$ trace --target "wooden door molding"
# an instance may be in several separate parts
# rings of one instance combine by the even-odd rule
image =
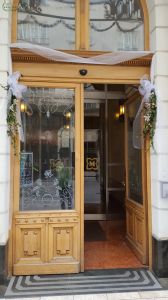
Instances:
[[[77,238],[80,240],[80,220],[79,213],[74,212],[60,213],[39,213],[35,212],[29,213],[21,212],[14,215],[14,243],[13,247],[14,253],[14,260],[13,273],[17,275],[44,274],[73,273],[78,273],[80,270],[80,243]]]
[[[18,70],[22,73],[21,81],[27,84],[31,84],[38,81],[39,86],[43,86],[46,81],[49,85],[55,82],[89,83],[87,82],[97,83],[101,83],[134,84],[139,84],[140,79],[145,74],[150,75],[150,67],[152,55],[122,63],[117,65],[89,65],[85,64],[65,63],[61,63],[50,61],[37,55],[22,51],[17,49],[12,49],[13,67],[14,72]],[[84,76],[80,76],[80,69],[86,69],[88,73]]]

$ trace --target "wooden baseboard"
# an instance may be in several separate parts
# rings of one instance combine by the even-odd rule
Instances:
[[[73,273],[77,273],[80,271],[80,267],[79,262],[74,262],[69,265],[65,263],[66,264],[60,263],[62,264],[53,264],[55,263],[50,264],[48,263],[41,265],[39,264],[35,265],[28,264],[30,265],[19,265],[15,264],[13,268],[13,274],[16,275],[26,275],[45,274],[60,274]]]

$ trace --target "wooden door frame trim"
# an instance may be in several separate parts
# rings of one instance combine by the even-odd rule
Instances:
[[[60,87],[64,85],[71,87],[79,86],[79,83],[81,83],[80,88],[80,95],[83,100],[83,87],[82,83],[86,82],[89,83],[94,83],[93,79],[87,78],[85,81],[79,80],[79,82],[74,83],[74,80],[66,77],[64,81],[63,78],[57,78],[49,77],[51,78],[37,77],[33,77],[35,76],[29,77],[23,76],[21,82],[30,86],[42,87],[46,86],[47,87]],[[146,169],[147,183],[146,181],[147,190],[146,188],[147,198],[147,204],[148,208],[147,212],[148,216],[148,243],[149,247],[148,251],[149,263],[149,268],[152,269],[152,236],[151,221],[152,217],[151,212],[151,198],[150,175],[151,172],[150,167],[150,151],[145,152]],[[83,224],[81,227],[81,238],[84,233],[84,208],[82,204],[81,211],[81,224]],[[113,80],[106,79],[95,81],[97,83],[103,83],[112,84],[117,83]],[[80,179],[81,185],[81,194],[83,199],[84,186],[83,177],[83,172],[81,171]],[[81,141],[83,141],[83,118],[81,118],[80,126],[81,132]],[[11,275],[11,265],[12,265],[10,256],[12,252],[11,247],[9,256],[10,260],[10,265],[8,270]],[[84,245],[81,244],[81,258],[84,257]],[[122,84],[127,82],[127,78],[117,81],[118,84]],[[130,84],[135,84],[135,83],[139,84],[139,80],[138,80],[130,79]],[[84,261],[85,260],[81,259],[81,271],[85,270],[84,269]],[[80,107],[80,111],[81,117],[83,114],[83,102]],[[83,154],[83,146],[80,146],[81,157]],[[83,170],[83,161],[81,158],[81,170]],[[10,239],[10,244],[13,242]],[[14,199],[14,206],[16,202]],[[19,178],[15,178],[16,181]],[[16,206],[14,210],[16,211]],[[12,234],[11,239],[13,239]],[[14,65],[16,68],[15,62]],[[14,194],[14,198],[16,197]]]
[[[84,253],[82,250],[83,246],[84,230],[84,215],[82,214],[83,208],[83,192],[82,190],[84,186],[82,174],[83,170],[83,161],[82,156],[76,155],[75,158],[75,208],[72,210],[55,211],[51,210],[45,211],[19,211],[20,177],[20,170],[19,157],[15,155],[12,146],[11,149],[11,164],[12,168],[11,193],[12,203],[11,207],[12,221],[12,228],[9,233],[9,238],[8,261],[8,274],[12,275],[13,268],[14,262],[14,245],[15,237],[14,239],[15,223],[15,217],[23,219],[28,217],[28,216],[32,217],[33,214],[37,215],[45,218],[46,214],[50,214],[50,217],[61,217],[61,213],[63,214],[67,213],[67,217],[73,216],[80,217],[80,222],[79,220],[80,228],[80,240],[77,241],[80,255],[80,271],[84,270],[84,257],[82,256]],[[64,88],[74,88],[75,92],[75,119],[77,126],[75,126],[76,130],[75,131],[76,142],[75,143],[75,153],[80,153],[82,149],[81,148],[81,142],[79,142],[83,140],[83,132],[82,127],[83,125],[81,115],[83,111],[82,104],[80,101],[81,97],[81,85],[77,83],[61,82],[62,83],[56,82],[48,84],[47,82],[42,85],[43,87]],[[41,87],[40,82],[36,81],[37,82],[30,82],[29,85],[31,87]],[[17,152],[20,153],[20,143],[18,137],[16,142],[17,146]]]

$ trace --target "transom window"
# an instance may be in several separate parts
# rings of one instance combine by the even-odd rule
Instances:
[[[17,14],[17,41],[24,41],[46,46],[52,48],[70,50],[101,50],[99,51],[118,50],[144,50],[145,46],[144,45],[145,36],[144,31],[144,16],[141,4],[141,0],[28,0],[20,0],[19,2]]]

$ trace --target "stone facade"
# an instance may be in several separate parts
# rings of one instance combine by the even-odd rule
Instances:
[[[2,281],[4,280],[5,272],[6,266],[7,268],[6,258],[9,228],[10,227],[9,216],[10,187],[10,146],[9,139],[7,135],[6,110],[7,112],[7,92],[0,86],[0,137],[1,135],[0,142],[0,280]],[[9,48],[11,32],[11,12],[5,12],[2,8],[2,6],[0,6],[0,59],[0,83],[6,87],[8,73],[11,67],[11,62],[9,54]]]

